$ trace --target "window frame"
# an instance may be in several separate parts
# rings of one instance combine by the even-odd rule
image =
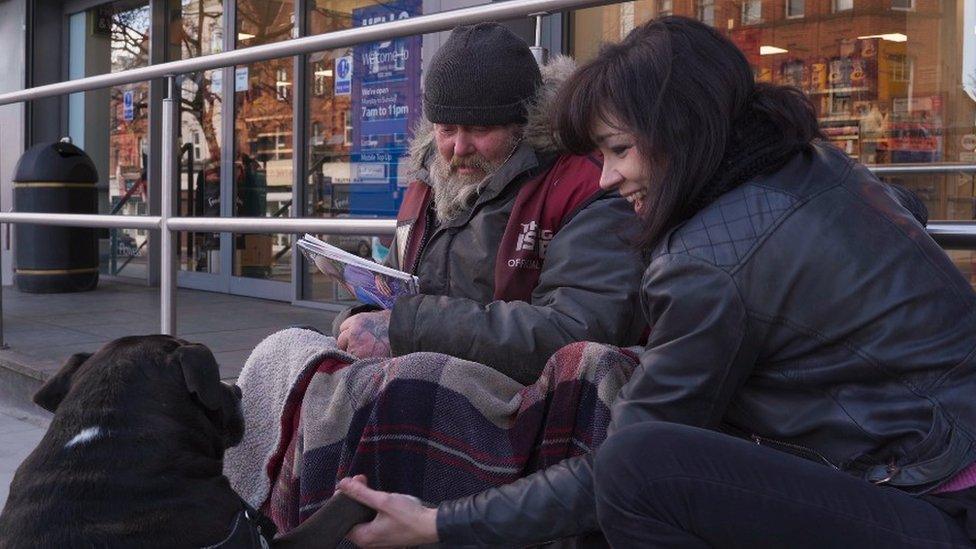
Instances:
[[[805,17],[806,0],[785,0],[785,8],[784,13],[786,19],[799,19]],[[798,14],[791,14],[791,3],[795,1],[803,2],[801,12]]]
[[[832,13],[841,13],[854,10],[854,0],[832,0]],[[841,8],[837,7],[840,2],[846,2],[848,5],[848,7]]]
[[[903,11],[901,12],[915,11],[917,3],[916,0],[907,0],[911,4],[908,7],[898,6],[895,5],[896,3],[905,0],[890,0],[890,9],[894,11]]]
[[[763,23],[762,6],[762,0],[742,0],[740,17],[742,26],[749,25],[755,25]],[[755,19],[747,20],[747,14],[749,6],[758,6],[758,10]]]

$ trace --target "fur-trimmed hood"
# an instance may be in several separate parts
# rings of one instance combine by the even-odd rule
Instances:
[[[554,107],[553,103],[555,95],[561,85],[576,69],[576,62],[571,57],[559,55],[554,57],[545,65],[541,67],[542,83],[528,108],[523,140],[538,153],[556,153],[564,150],[550,127],[551,115]],[[433,124],[423,115],[414,130],[414,136],[410,144],[410,161],[412,170],[416,172],[424,170],[428,156],[433,151]]]

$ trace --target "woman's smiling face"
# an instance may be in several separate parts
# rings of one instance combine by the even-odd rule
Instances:
[[[650,184],[647,162],[638,149],[636,137],[598,117],[593,126],[592,134],[594,140],[603,156],[603,167],[600,182],[601,189],[617,190],[626,200],[632,204],[636,213],[640,214],[643,207]]]

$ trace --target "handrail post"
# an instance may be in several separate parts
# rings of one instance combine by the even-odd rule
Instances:
[[[530,49],[538,65],[543,66],[548,62],[548,49],[542,46],[543,18],[549,13],[545,12],[541,12],[528,15],[535,18],[535,43]]]
[[[160,214],[161,220],[159,232],[160,238],[160,329],[163,334],[176,335],[176,267],[173,232],[168,228],[168,219],[174,215],[174,166],[176,165],[175,150],[176,135],[175,130],[176,115],[175,110],[176,89],[174,76],[170,75],[165,78],[165,94],[162,103],[161,137],[162,141],[161,148]]]

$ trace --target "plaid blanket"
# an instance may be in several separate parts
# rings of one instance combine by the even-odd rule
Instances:
[[[339,478],[364,473],[373,488],[413,495],[430,505],[505,484],[571,456],[587,453],[603,441],[610,418],[610,404],[637,364],[632,352],[594,343],[576,343],[553,355],[536,384],[524,386],[483,365],[436,353],[417,353],[392,359],[351,361],[338,353],[326,351],[306,375],[296,377],[276,423],[278,431],[272,434],[250,432],[245,436],[276,440],[275,448],[266,461],[250,466],[256,474],[265,475],[271,489],[254,499],[284,533],[302,522],[330,497]],[[244,394],[255,394],[267,388],[244,384]]]

